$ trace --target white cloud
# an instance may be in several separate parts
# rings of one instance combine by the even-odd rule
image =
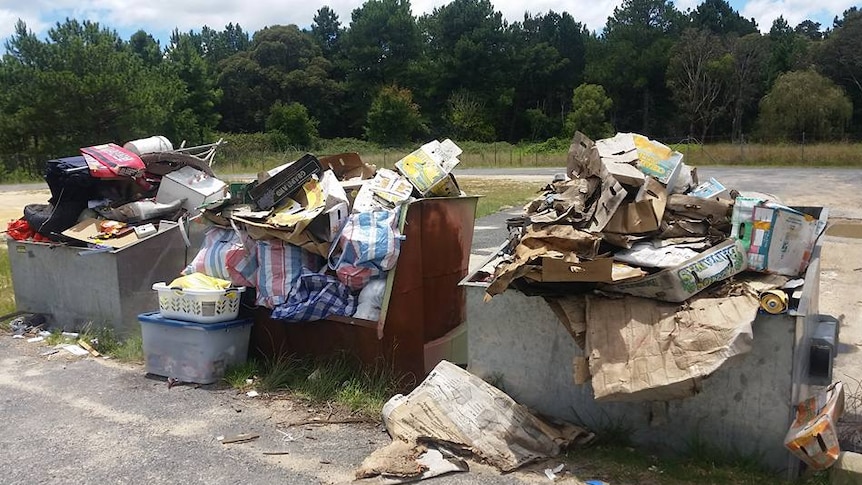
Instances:
[[[155,34],[168,32],[176,27],[183,31],[198,30],[204,25],[221,30],[228,22],[238,23],[250,33],[268,25],[293,23],[303,27],[311,25],[314,14],[324,3],[295,0],[31,0],[0,0],[0,40],[10,35],[18,18],[23,18],[34,32],[41,34],[53,23],[66,17],[98,21],[105,26],[126,32],[142,29]],[[492,0],[494,6],[510,23],[522,20],[526,9],[535,16],[552,10],[559,13],[566,11],[589,29],[600,32],[614,9],[623,0],[533,0],[527,3],[520,0]],[[808,0],[749,0],[739,12],[746,18],[754,17],[763,31],[768,31],[773,20],[783,14],[792,26],[808,18],[825,20],[841,14],[854,0],[822,0],[814,4]],[[349,25],[352,11],[362,5],[364,0],[333,0],[327,3],[338,15],[343,26]],[[434,8],[446,4],[450,0],[414,0],[412,4],[416,16],[432,12]],[[701,0],[676,0],[676,6],[682,11],[695,8]]]
[[[0,3],[0,39],[5,39],[14,34],[16,22],[20,19],[24,20],[30,30],[37,32],[41,31],[47,26],[37,18],[38,16],[33,15],[28,12],[24,12],[5,8]]]
[[[748,18],[755,17],[761,32],[768,32],[774,20],[782,15],[791,27],[794,27],[803,21],[810,19],[821,23],[821,30],[832,27],[831,21],[836,15],[840,18],[845,10],[854,5],[853,1],[843,0],[822,0],[815,3],[808,0],[751,0],[739,11],[742,16]]]

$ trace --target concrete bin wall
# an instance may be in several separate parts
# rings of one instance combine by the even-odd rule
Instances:
[[[766,467],[793,477],[798,475],[799,463],[782,445],[792,419],[795,404],[817,390],[808,376],[809,343],[819,323],[820,245],[815,248],[805,276],[805,284],[798,315],[759,315],[753,323],[754,338],[752,351],[727,362],[711,376],[702,382],[702,392],[692,397],[666,402],[595,402],[590,384],[576,385],[573,376],[573,359],[584,354],[542,297],[528,297],[517,290],[509,290],[487,303],[483,301],[486,285],[466,282],[469,355],[469,370],[499,386],[517,401],[545,414],[585,425],[598,433],[609,428],[629,430],[634,443],[679,454],[698,444],[704,444],[734,456],[753,456]]]

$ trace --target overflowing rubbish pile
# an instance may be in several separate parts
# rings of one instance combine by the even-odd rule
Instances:
[[[675,399],[696,394],[703,380],[733,356],[750,351],[752,338],[751,323],[760,311],[775,314],[796,311],[811,253],[827,222],[819,212],[808,213],[786,206],[770,194],[745,194],[727,188],[714,178],[699,184],[696,169],[685,165],[682,154],[639,134],[624,133],[594,142],[581,133],[575,133],[568,155],[566,173],[545,187],[540,196],[526,205],[524,215],[508,220],[510,238],[479,275],[487,281],[486,302],[510,288],[544,297],[585,354],[573,367],[578,383],[591,381],[596,401],[651,401]]]
[[[157,233],[161,221],[176,221],[187,214],[195,215],[198,209],[195,204],[226,194],[226,186],[214,178],[210,165],[220,142],[197,147],[175,149],[164,136],[131,141],[121,146],[112,143],[81,148],[79,155],[50,160],[46,163],[45,176],[51,195],[46,204],[25,205],[23,217],[8,224],[7,234],[14,239],[42,242],[57,242],[86,247],[119,248]],[[181,175],[194,182],[194,194],[188,198],[173,198],[172,189]]]
[[[223,373],[224,362],[235,361],[219,354],[212,338],[186,343],[213,355],[207,362],[184,362],[176,356],[176,328],[223,326],[251,322],[240,313],[242,306],[268,308],[272,319],[288,322],[307,322],[341,316],[378,322],[379,329],[388,277],[398,261],[408,203],[428,197],[457,197],[463,195],[451,171],[459,162],[460,148],[449,139],[427,143],[397,162],[394,171],[369,165],[353,152],[318,158],[309,154],[261,173],[252,183],[231,183],[218,179],[210,166],[217,144],[176,151],[164,136],[118,144],[82,148],[79,156],[48,161],[46,177],[52,196],[47,204],[26,207],[24,217],[10,225],[10,235],[20,240],[81,247],[69,256],[104,252],[119,254],[136,243],[181,226],[187,247],[203,239],[181,263],[174,253],[162,255],[159,243],[134,254],[152,258],[140,265],[160,265],[160,276],[128,267],[140,262],[119,259],[118,273],[154,275],[152,279],[119,291],[117,299],[130,301],[146,336],[159,329],[158,337],[144,339],[148,367],[153,373],[205,383]],[[87,320],[107,324],[130,313],[124,309],[109,315],[83,315]],[[139,308],[141,302],[155,300],[140,294],[138,286],[144,286],[158,297],[158,307]],[[222,343],[245,360],[243,347],[226,340]]]
[[[374,321],[380,320],[387,276],[397,263],[402,239],[401,230],[405,205],[416,198],[458,196],[462,194],[450,172],[459,162],[460,149],[449,139],[427,143],[395,164],[400,173],[366,164],[354,152],[318,158],[308,154],[294,162],[279,166],[261,174],[256,181],[237,188],[230,197],[205,207],[202,216],[209,224],[203,246],[184,274],[199,273],[227,280],[238,286],[257,288],[254,304],[272,310],[271,318],[291,322],[313,321],[335,316],[359,318]]]

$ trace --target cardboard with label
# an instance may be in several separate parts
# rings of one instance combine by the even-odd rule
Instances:
[[[810,215],[776,204],[766,202],[755,206],[752,213],[750,246],[748,252],[749,269],[776,273],[788,276],[797,276],[806,269],[818,235],[818,221]]]
[[[721,243],[678,266],[666,269],[637,281],[602,285],[602,289],[620,293],[672,302],[682,302],[698,293],[714,283],[731,277],[747,269],[747,256],[740,242],[732,239],[728,239]]]
[[[840,452],[837,424],[843,413],[845,400],[843,383],[839,381],[831,385],[817,395],[800,402],[796,407],[795,418],[786,436],[784,443],[785,447],[802,461],[815,470],[823,470],[832,465],[837,459]]]
[[[683,154],[673,150],[661,143],[638,134],[633,134],[634,143],[637,148],[638,156],[638,167],[647,175],[656,178],[667,187],[671,192],[681,171],[682,167]]]
[[[434,141],[424,145],[395,163],[396,169],[408,179],[423,197],[435,196],[440,197],[455,197],[460,195],[460,190],[454,178],[450,173],[459,162],[456,156],[462,151],[448,139],[443,142]]]

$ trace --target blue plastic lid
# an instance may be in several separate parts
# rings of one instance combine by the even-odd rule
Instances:
[[[174,327],[191,328],[207,331],[212,331],[225,329],[244,326],[253,324],[252,319],[248,318],[233,320],[224,322],[208,323],[199,323],[172,319],[164,318],[160,312],[149,312],[147,313],[139,314],[138,318],[141,323],[155,324]]]

